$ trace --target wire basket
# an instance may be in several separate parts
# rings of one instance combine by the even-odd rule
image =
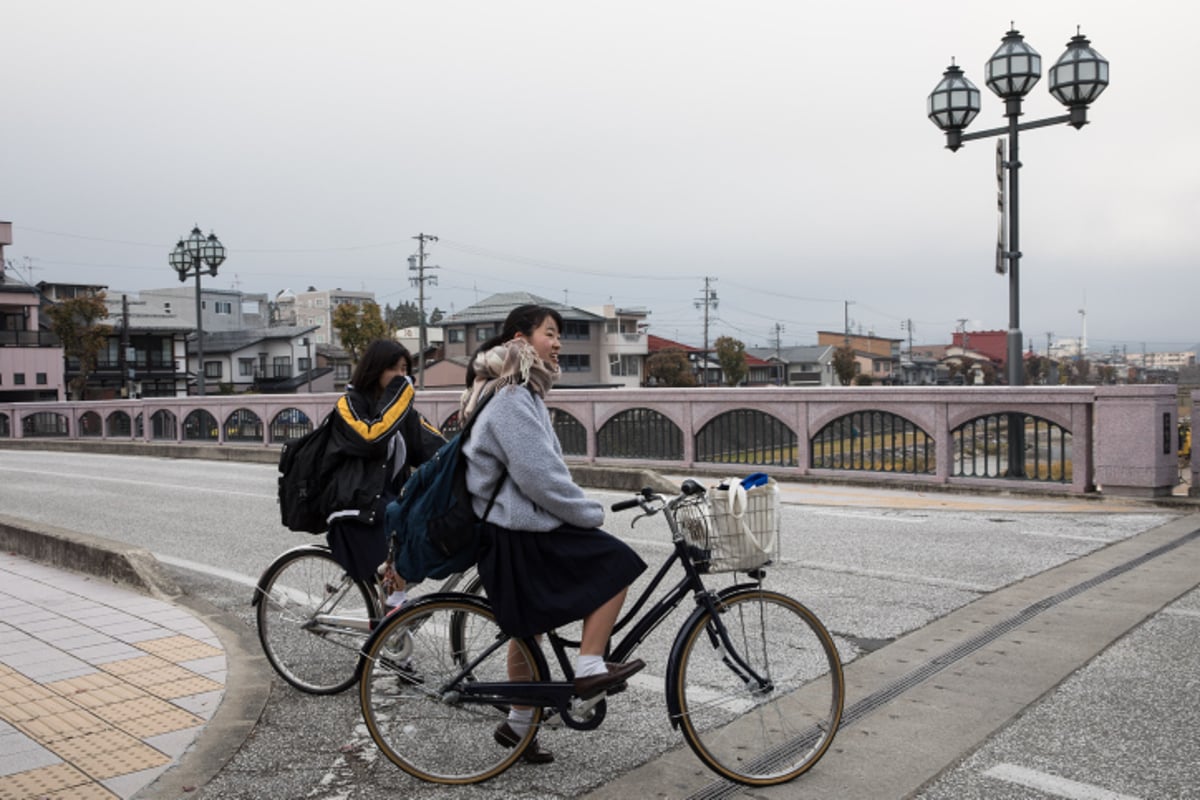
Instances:
[[[714,488],[696,502],[676,509],[676,521],[688,544],[694,562],[703,570],[709,573],[754,570],[779,559],[779,489],[772,479],[766,484],[745,491],[745,507],[740,507],[730,491]]]

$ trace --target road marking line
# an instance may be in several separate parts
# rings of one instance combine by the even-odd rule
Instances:
[[[1196,618],[1200,618],[1200,610],[1164,608],[1162,613],[1167,615],[1176,616]]]
[[[236,583],[254,588],[258,585],[257,579],[235,572],[205,564],[175,557],[160,553],[153,553],[154,557],[159,561],[169,565],[186,569],[195,572],[221,578]]]
[[[45,471],[0,467],[0,472],[14,472],[24,475],[41,475],[59,478],[72,478],[84,481],[93,481],[135,485],[141,487],[154,487],[173,490],[214,493],[224,495],[231,495],[265,499],[276,499],[274,495],[237,491],[214,487],[198,485],[159,483],[141,480],[109,477],[84,473],[70,473],[59,471]]]
[[[1074,781],[1009,763],[1003,763],[992,767],[982,774],[988,777],[1027,787],[1043,793],[1071,800],[1141,800],[1136,796],[1118,793],[1092,785]]]

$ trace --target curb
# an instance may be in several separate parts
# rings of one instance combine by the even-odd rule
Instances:
[[[152,554],[143,548],[125,546],[93,535],[0,515],[0,547],[45,564],[110,580],[162,599],[175,601],[183,594],[172,578],[166,574]]]
[[[206,601],[185,595],[148,550],[121,544],[92,535],[0,515],[0,548],[53,567],[96,576],[186,608],[217,636],[225,653],[227,676],[220,704],[185,753],[155,780],[135,795],[149,798],[182,797],[212,779],[239,750],[256,725],[270,696],[273,674],[252,633],[236,619]]]

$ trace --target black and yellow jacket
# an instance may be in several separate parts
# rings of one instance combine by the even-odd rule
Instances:
[[[350,516],[366,524],[374,524],[384,495],[396,495],[410,469],[431,457],[444,442],[442,434],[412,407],[415,392],[410,380],[400,377],[391,382],[375,404],[353,386],[349,386],[334,408],[331,437],[326,454],[326,464],[331,470],[330,520]]]

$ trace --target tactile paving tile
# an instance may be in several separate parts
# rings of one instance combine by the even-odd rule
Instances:
[[[122,677],[135,673],[171,666],[171,662],[165,660],[152,655],[110,662],[100,665],[105,672]]]
[[[121,731],[108,730],[103,732],[63,740],[48,744],[49,748],[65,760],[74,764],[89,775],[101,780],[168,764],[171,759],[156,749]]]
[[[27,800],[31,798],[54,797],[88,797],[81,792],[89,785],[96,786],[89,777],[70,764],[63,763],[6,776],[0,784],[0,800]],[[116,797],[109,792],[107,797]]]
[[[190,677],[179,680],[147,686],[146,691],[158,697],[165,699],[179,698],[219,690],[224,688],[222,684],[205,677],[199,676],[189,672]]]
[[[144,688],[165,683],[184,680],[196,676],[196,674],[187,669],[173,664],[167,666],[122,674],[122,679],[133,685]]]
[[[50,692],[48,696],[17,703],[9,704],[0,699],[0,717],[13,724],[18,725],[30,720],[46,715],[62,714],[78,708],[68,701]]]
[[[49,689],[63,696],[70,696],[78,693],[91,691],[97,689],[117,685],[121,682],[113,675],[103,672],[96,672],[90,674],[44,684]]]
[[[69,701],[88,709],[94,709],[98,707],[136,699],[147,696],[146,692],[122,682],[116,682],[112,685],[85,691],[79,691],[63,697]]]
[[[21,722],[17,726],[30,737],[46,745],[65,739],[97,733],[109,728],[108,724],[96,716],[84,710],[74,708],[65,712],[53,714],[41,714],[31,719]]]
[[[137,643],[136,647],[154,655],[177,663],[221,655],[223,651],[217,648],[188,636],[178,635],[161,639],[150,640]]]
[[[142,739],[199,727],[203,724],[204,720],[178,708],[172,707],[158,714],[142,715],[120,723],[119,727],[123,730]]]

